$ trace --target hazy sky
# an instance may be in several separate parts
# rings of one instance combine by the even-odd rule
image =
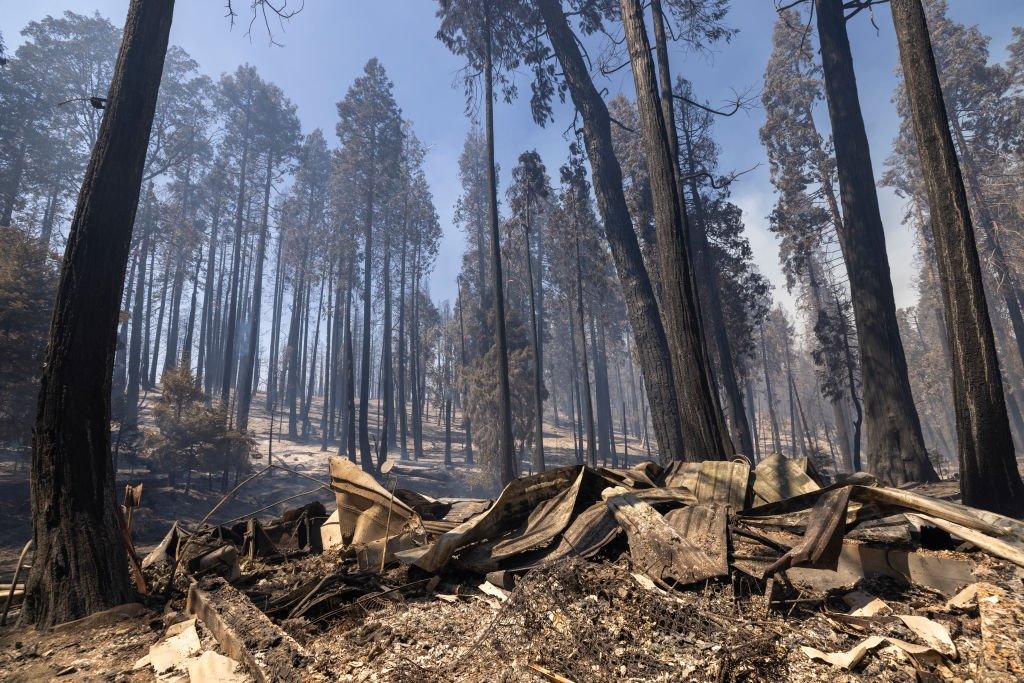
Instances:
[[[261,24],[247,34],[249,0],[234,0],[241,19],[232,30],[225,14],[225,0],[177,0],[171,39],[198,60],[202,70],[215,77],[247,61],[255,65],[263,77],[278,84],[297,105],[305,133],[318,126],[334,142],[335,105],[370,57],[378,56],[394,82],[397,102],[428,148],[427,169],[445,234],[431,285],[435,300],[455,297],[454,278],[463,248],[462,235],[451,223],[458,192],[457,161],[467,129],[464,94],[457,73],[462,64],[434,38],[437,25],[434,0],[305,0],[304,10],[288,22],[271,26],[279,46],[271,46]],[[713,103],[728,100],[733,89],[759,94],[775,16],[773,0],[732,0],[731,25],[740,31],[730,44],[720,45],[711,56],[673,55],[675,73],[693,80],[697,94]],[[764,114],[757,108],[717,122],[722,171],[762,165],[733,184],[733,200],[741,206],[759,267],[776,285],[775,298],[788,302],[780,272],[775,238],[767,231],[767,216],[774,202],[765,156],[757,136]],[[874,13],[877,33],[865,11],[849,24],[860,91],[877,176],[887,155],[898,124],[891,100],[898,54],[888,9],[882,5]],[[556,109],[556,122],[543,129],[533,124],[526,101],[496,107],[496,143],[503,184],[520,151],[537,148],[554,179],[567,151],[567,129],[574,119],[570,104]],[[21,43],[20,30],[28,21],[69,9],[78,12],[97,12],[122,26],[128,0],[0,0],[0,29],[11,52]],[[992,58],[1002,61],[1013,25],[1024,25],[1024,3],[1020,0],[950,0],[951,15],[958,21],[978,24],[992,39]],[[911,230],[900,225],[901,203],[890,191],[880,192],[898,306],[914,304],[914,250]],[[629,68],[599,82],[611,94],[633,90]],[[518,77],[521,91],[529,93],[526,73]],[[823,114],[818,125],[825,131],[828,122]]]

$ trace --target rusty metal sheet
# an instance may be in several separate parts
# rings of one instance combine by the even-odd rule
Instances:
[[[571,486],[538,505],[531,513],[523,525],[511,534],[473,547],[458,557],[458,565],[480,571],[495,569],[499,562],[512,559],[518,555],[550,546],[569,525],[578,508],[592,503],[593,499],[585,495],[585,480],[597,479],[592,471],[582,467]]]
[[[772,503],[798,495],[816,491],[821,488],[809,475],[807,469],[807,459],[790,459],[778,454],[773,454],[759,462],[753,471],[753,491],[755,504]]]
[[[728,509],[725,504],[711,503],[678,508],[665,513],[665,521],[688,540],[703,551],[717,568],[720,575],[727,575],[729,570],[728,561]]]
[[[531,513],[536,506],[571,486],[578,476],[582,466],[559,468],[517,479],[509,483],[487,511],[470,519],[442,535],[432,544],[426,547],[397,553],[397,558],[404,563],[410,563],[430,572],[436,572],[447,564],[456,551],[472,543],[492,538],[497,534],[512,529]]]
[[[699,503],[726,503],[732,506],[735,511],[745,508],[748,497],[750,477],[750,467],[748,463],[740,461],[714,461],[710,460],[702,462],[694,491]]]
[[[418,523],[419,517],[411,508],[381,486],[374,478],[346,459],[334,456],[329,461],[332,489],[335,493],[338,513],[338,530],[346,544],[364,544],[399,532],[409,525]]]
[[[822,495],[815,504],[808,521],[806,530],[800,543],[786,553],[764,571],[764,577],[769,576],[792,567],[807,567],[836,570],[842,548],[846,522],[846,518],[852,487],[847,486]]]
[[[605,489],[602,496],[618,523],[625,531],[629,545],[630,553],[635,570],[657,581],[671,580],[681,584],[689,584],[721,575],[720,569],[704,551],[679,533],[651,506],[623,487]]]

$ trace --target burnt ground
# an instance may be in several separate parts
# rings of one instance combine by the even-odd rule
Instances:
[[[144,484],[141,508],[133,518],[133,539],[142,554],[159,542],[175,521],[196,522],[202,519],[223,496],[216,474],[212,479],[194,472],[191,489],[186,494],[183,480],[171,487],[166,476],[147,471],[142,462],[134,464],[120,458],[116,496],[120,500],[125,483]],[[27,463],[28,455],[7,453],[0,460],[0,583],[9,583],[18,554],[31,535]],[[446,471],[447,480],[400,476],[396,486],[413,489],[433,497],[489,497],[493,495],[489,480],[478,465],[466,465],[463,456],[463,434],[453,429],[453,466]],[[251,482],[217,513],[211,522],[226,522],[291,496],[316,489],[316,484],[307,478],[280,471],[274,471]],[[318,432],[307,439],[287,437],[287,424],[279,415],[275,421],[272,448],[274,461],[309,476],[328,482],[328,458],[337,452],[332,449],[322,451]],[[424,418],[424,458],[402,464],[436,470],[443,467],[444,445],[443,424],[436,411],[428,411]],[[568,464],[574,462],[572,433],[567,425],[558,426],[548,423],[545,432],[545,449],[548,464]],[[250,426],[257,440],[260,454],[252,463],[253,472],[265,466],[271,445],[269,419],[261,393],[253,401]],[[325,490],[320,490],[270,508],[260,515],[267,519],[279,516],[286,507],[294,507],[318,499],[333,510],[334,495]],[[151,425],[151,396],[144,400],[140,421],[143,428]],[[311,429],[316,432],[320,421],[319,405],[315,403],[311,412]],[[637,461],[637,444],[630,435],[629,450],[631,461]],[[371,434],[376,427],[377,410],[371,409]],[[388,460],[399,462],[398,454],[393,448]],[[529,462],[520,463],[524,472],[529,470]],[[461,418],[457,415],[452,424],[458,425]],[[621,449],[621,433],[615,437]]]

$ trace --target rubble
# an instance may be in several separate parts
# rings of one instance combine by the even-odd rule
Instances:
[[[1024,523],[958,504],[948,487],[885,488],[863,473],[831,484],[806,461],[771,456],[752,468],[746,461],[638,465],[630,469],[562,467],[515,480],[494,500],[435,499],[397,486],[393,476],[380,482],[344,459],[330,459],[334,511],[318,503],[289,510],[275,521],[251,517],[198,527],[176,524],[141,564],[147,583],[173,590],[168,609],[187,592],[185,610],[195,620],[153,644],[143,664],[201,679],[433,681],[463,680],[630,681],[667,680],[879,680],[936,679],[1009,680],[1024,677],[1022,658]],[[201,653],[192,633],[200,625],[212,644]],[[177,564],[183,569],[175,583],[167,570]]]

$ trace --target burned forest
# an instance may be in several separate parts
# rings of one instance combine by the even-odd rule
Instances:
[[[4,6],[0,31],[0,681],[297,682],[1020,681],[1024,674],[1024,4],[956,0],[383,0],[363,4],[322,0],[41,0]]]

